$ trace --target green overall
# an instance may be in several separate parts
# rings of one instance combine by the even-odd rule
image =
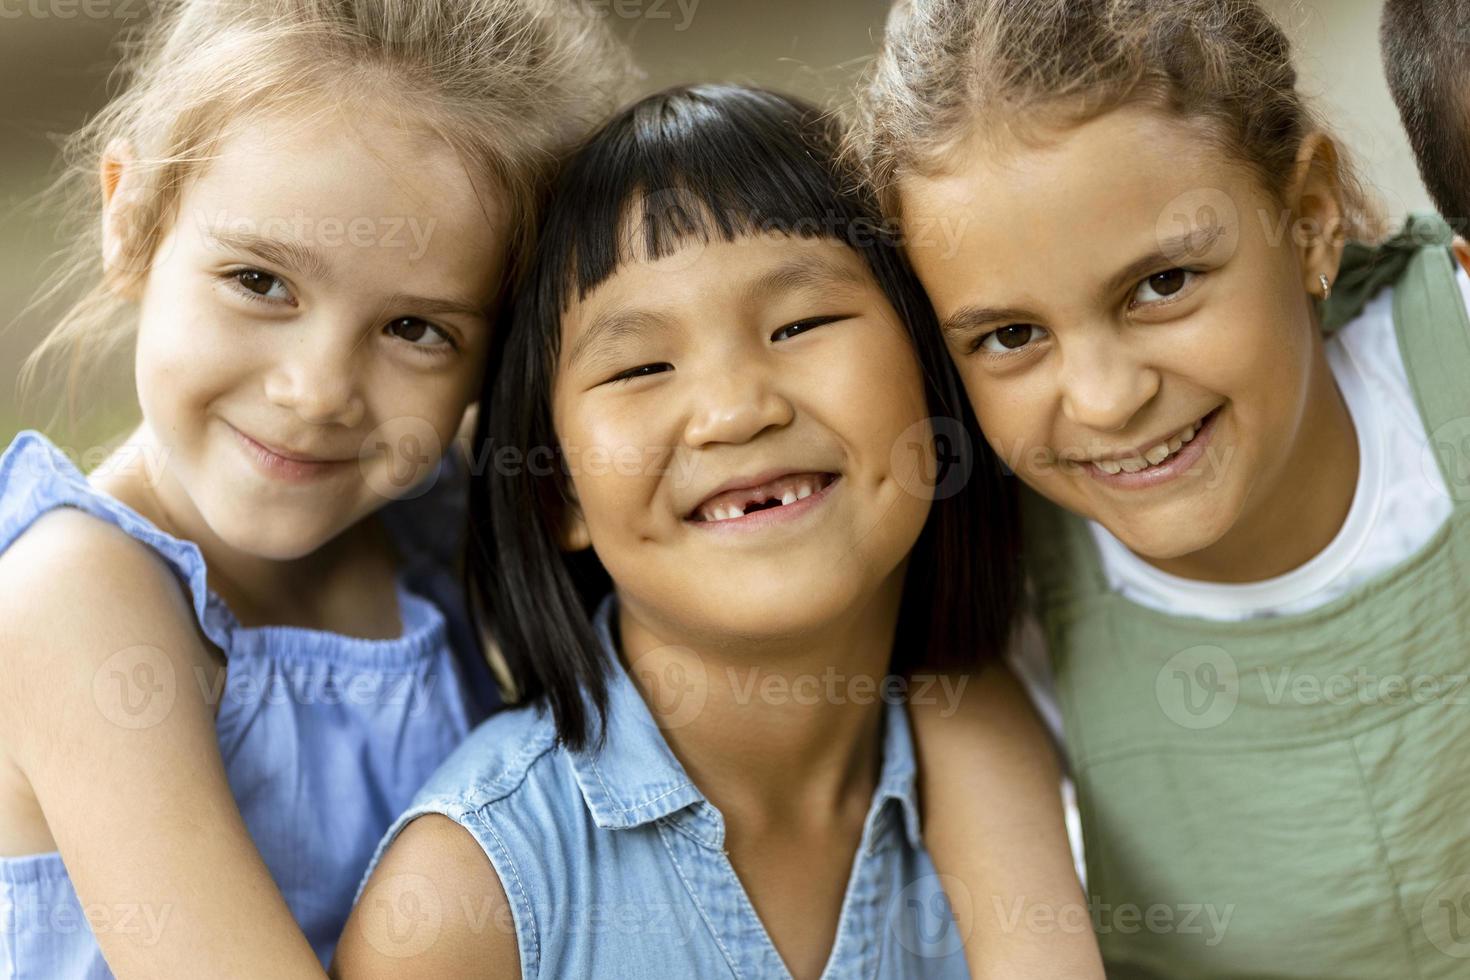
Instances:
[[[1112,977],[1217,978],[1325,977],[1335,980],[1470,977],[1470,482],[1470,323],[1455,280],[1449,229],[1436,217],[1416,217],[1401,236],[1377,248],[1350,245],[1335,299],[1322,312],[1328,331],[1350,320],[1382,285],[1394,284],[1394,327],[1429,440],[1422,465],[1438,468],[1453,500],[1452,516],[1418,553],[1348,594],[1305,614],[1238,622],[1213,621],[1151,610],[1110,591],[1086,523],[1029,493],[1025,507],[1027,559],[1050,651],[1082,817],[1093,922]]]

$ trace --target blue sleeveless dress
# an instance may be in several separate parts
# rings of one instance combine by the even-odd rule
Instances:
[[[464,520],[463,470],[446,459],[431,490],[416,499],[396,502],[380,513],[403,558],[397,582],[403,634],[394,640],[370,640],[283,625],[244,629],[206,583],[206,566],[196,545],[170,536],[129,508],[93,487],[66,456],[38,432],[19,434],[0,460],[0,553],[38,518],[56,507],[71,506],[120,528],[158,554],[177,574],[204,634],[226,654],[221,673],[203,680],[218,699],[217,738],[230,785],[253,838],[293,914],[324,964],[328,963],[352,905],[353,895],[381,836],[440,763],[497,702],[490,673],[475,651],[450,563]],[[111,977],[58,852],[0,859],[0,979],[17,980]],[[161,914],[152,919],[140,912],[126,925],[118,909],[108,928],[132,929],[145,938],[167,925]]]

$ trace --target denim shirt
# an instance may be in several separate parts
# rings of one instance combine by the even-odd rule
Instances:
[[[409,821],[427,813],[443,814],[463,826],[478,842],[497,872],[509,904],[524,977],[714,977],[777,978],[790,976],[724,851],[724,817],[691,781],[669,748],[639,692],[619,662],[612,636],[613,603],[610,596],[597,613],[596,627],[611,664],[606,739],[602,747],[574,753],[557,744],[550,714],[529,707],[502,713],[479,727],[429,781],[412,806],[391,827],[373,863]],[[906,713],[900,705],[884,707],[883,763],[848,884],[824,978],[967,978],[960,933],[920,837],[913,747]],[[375,893],[370,914],[389,916],[382,934],[405,952],[433,942],[434,918],[425,904],[395,886],[388,902]],[[485,922],[485,928],[508,928],[510,923]]]

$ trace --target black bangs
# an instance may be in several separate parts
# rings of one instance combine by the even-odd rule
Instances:
[[[556,199],[581,201],[581,207],[554,209],[542,230],[539,282],[560,288],[560,309],[601,286],[624,262],[661,260],[692,243],[730,242],[760,234],[832,239],[851,245],[890,236],[858,197],[835,194],[829,163],[813,166],[841,136],[836,120],[817,109],[763,90],[711,85],[682,88],[643,100],[611,119],[564,171],[555,191]]]

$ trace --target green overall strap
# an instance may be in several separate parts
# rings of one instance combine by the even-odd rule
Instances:
[[[1330,334],[1358,317],[1370,299],[1385,288],[1397,284],[1414,258],[1425,249],[1449,246],[1454,234],[1439,215],[1425,213],[1410,216],[1402,230],[1384,242],[1374,245],[1351,241],[1346,245],[1330,300],[1319,302],[1323,331]]]
[[[1451,495],[1458,505],[1470,500],[1470,320],[1456,274],[1456,265],[1446,228],[1444,240],[1418,249],[1395,290],[1394,317],[1401,354],[1435,455]]]

